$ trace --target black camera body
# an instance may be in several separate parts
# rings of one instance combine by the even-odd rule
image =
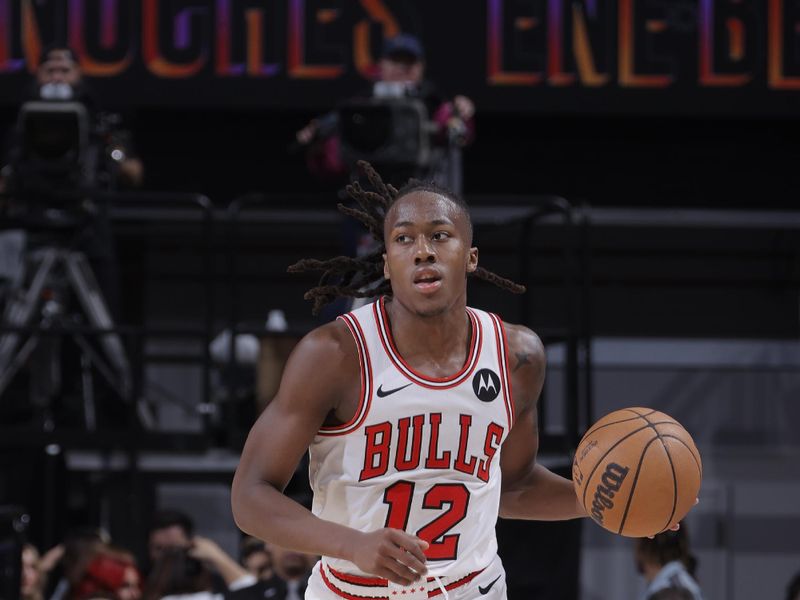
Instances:
[[[77,102],[32,101],[23,104],[18,113],[19,146],[16,150],[12,164],[13,172],[11,191],[15,196],[42,195],[57,197],[66,192],[92,186],[92,166],[89,159],[89,146],[91,127],[89,113],[84,104]]]
[[[426,106],[419,98],[407,97],[376,97],[364,99],[356,99],[345,102],[337,109],[342,159],[351,168],[359,160],[365,160],[375,165],[406,167],[427,167],[432,159],[429,115]]]
[[[201,561],[192,557],[189,553],[189,548],[185,547],[177,546],[166,548],[162,560],[162,564],[169,565],[174,577],[180,581],[194,578],[204,572],[204,567]]]
[[[97,210],[90,198],[91,192],[99,187],[102,154],[98,149],[97,123],[103,123],[93,116],[82,102],[30,101],[22,105],[18,113],[15,144],[11,151],[5,198],[2,204],[4,221],[8,224],[32,231],[59,231],[74,230],[93,218]]]

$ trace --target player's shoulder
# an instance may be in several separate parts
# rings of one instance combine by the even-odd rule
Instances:
[[[353,381],[360,381],[358,374],[360,368],[357,347],[346,325],[340,321],[334,321],[313,329],[298,342],[291,355],[284,370],[281,385],[282,389],[291,389],[294,397],[298,388],[320,397],[320,401],[328,401],[335,402],[343,391],[347,391]]]
[[[511,358],[525,356],[526,360],[534,364],[540,364],[543,366],[546,361],[545,350],[544,345],[540,337],[531,329],[523,325],[503,322],[503,326],[505,331],[508,345],[508,352]]]
[[[544,346],[539,336],[531,329],[523,325],[504,323],[507,342],[507,357],[513,383],[514,399],[517,415],[535,406],[544,381],[546,365],[546,358]]]
[[[358,355],[353,337],[345,323],[341,319],[337,319],[312,330],[303,337],[298,344],[298,349],[302,354],[317,355],[328,360]]]

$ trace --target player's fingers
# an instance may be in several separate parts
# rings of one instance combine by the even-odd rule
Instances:
[[[662,533],[666,531],[678,531],[680,528],[680,522],[678,522],[671,526],[668,530],[664,530],[658,533]],[[650,535],[646,537],[649,539],[654,539],[655,535]]]
[[[422,562],[414,555],[401,547],[396,547],[389,555],[410,571],[415,580],[421,576],[426,574],[427,570],[423,562]]]
[[[394,583],[405,585],[412,582],[401,581],[398,577],[396,573],[387,568],[378,566],[374,571],[374,575],[390,581]]]
[[[420,569],[415,565],[411,565],[414,569],[423,574],[427,572],[427,568],[425,567],[426,559],[424,551],[430,545],[426,541],[395,529],[396,538],[394,540],[397,545],[406,551],[409,555],[414,557],[419,564]]]
[[[384,556],[379,560],[380,569],[385,573],[383,576],[393,582],[402,585],[408,585],[415,582],[419,576],[404,565],[400,563],[392,556]]]

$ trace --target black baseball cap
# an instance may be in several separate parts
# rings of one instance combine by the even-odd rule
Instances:
[[[387,38],[384,43],[382,56],[385,58],[410,58],[415,61],[424,60],[424,49],[419,39],[413,35],[401,33],[391,38]]]

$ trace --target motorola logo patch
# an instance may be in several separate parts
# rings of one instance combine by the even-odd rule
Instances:
[[[480,369],[474,376],[472,382],[473,391],[478,398],[484,402],[491,402],[500,394],[500,380],[498,375],[493,371],[489,369]]]

